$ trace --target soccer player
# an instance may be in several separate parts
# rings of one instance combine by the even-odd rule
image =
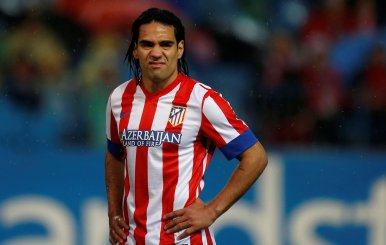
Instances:
[[[210,225],[225,212],[246,192],[262,173],[267,163],[267,154],[252,132],[242,120],[238,119],[228,102],[218,93],[203,84],[188,77],[184,53],[185,43],[185,31],[180,19],[172,13],[166,10],[151,8],[142,13],[132,24],[132,39],[126,57],[135,75],[133,79],[121,84],[111,93],[107,106],[107,141],[108,147],[105,160],[105,177],[108,202],[108,211],[110,231],[110,243],[115,244],[144,244],[148,245],[163,244],[216,244]],[[204,185],[203,177],[216,147],[229,159],[237,158],[239,163],[227,184],[209,203],[204,203],[199,197]]]

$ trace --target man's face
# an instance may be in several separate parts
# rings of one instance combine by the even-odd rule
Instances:
[[[138,42],[133,51],[134,58],[138,59],[141,68],[143,79],[158,83],[166,82],[167,83],[171,82],[176,78],[178,73],[177,64],[179,58],[181,58],[184,51],[184,42],[182,41],[177,44],[174,32],[174,27],[155,22],[152,23],[140,25]]]

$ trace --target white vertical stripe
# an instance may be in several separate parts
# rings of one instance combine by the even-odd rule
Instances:
[[[188,245],[192,244],[190,242],[190,238],[189,236],[181,240],[177,240],[177,236],[178,236],[184,232],[182,230],[181,232],[177,232],[175,235],[175,239],[176,243],[174,244],[179,245]]]
[[[133,232],[135,231],[130,230],[129,235],[127,238],[127,240],[125,244],[126,245],[131,245],[136,244],[134,237],[134,236]]]
[[[179,173],[178,182],[176,188],[174,200],[175,200],[174,205],[174,210],[177,210],[183,208],[187,201],[189,197],[189,180],[190,180],[192,176],[193,160],[193,153],[194,151],[192,146],[188,147],[190,148],[183,149],[179,149],[179,153],[184,152],[178,156],[179,160]]]
[[[208,244],[207,241],[208,238],[206,236],[205,229],[201,230],[201,232],[203,245],[207,245]]]
[[[208,97],[204,103],[203,112],[218,133],[219,133],[226,143],[228,143],[239,135],[239,134],[228,121],[224,113],[223,112],[211,97]]]
[[[207,168],[208,162],[208,148],[206,151],[206,155],[204,159],[203,160],[203,170],[202,175],[204,175]],[[204,187],[204,181],[203,178],[200,182],[200,187],[202,191]]]
[[[177,116],[176,121],[176,125],[178,125],[182,122],[182,118],[184,111],[180,112]]]
[[[149,202],[147,212],[147,230],[152,232],[145,237],[145,244],[159,244],[161,228],[162,208],[163,170],[163,158],[162,145],[158,147],[148,147],[148,178],[149,198]],[[171,104],[170,104],[179,88],[179,85],[169,93],[163,97],[159,98],[151,129],[154,130],[165,130],[168,122]]]
[[[121,106],[122,96],[127,87],[130,82],[126,82],[122,84],[113,91],[110,97],[111,101],[111,108],[116,121],[119,121],[120,118],[121,108],[122,110]]]

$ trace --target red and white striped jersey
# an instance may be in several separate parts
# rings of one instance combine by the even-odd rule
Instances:
[[[198,197],[204,186],[203,177],[216,147],[220,149],[228,159],[234,158],[253,145],[257,141],[254,135],[244,122],[237,118],[230,105],[221,95],[210,88],[180,73],[175,81],[162,90],[153,94],[147,91],[143,84],[138,85],[136,80],[131,80],[122,84],[114,90],[110,96],[107,106],[107,135],[108,149],[112,154],[125,157],[125,187],[123,203],[124,220],[129,224],[128,238],[126,244],[194,244],[215,244],[214,238],[210,229],[203,230],[180,241],[176,239],[179,234],[167,234],[162,227],[166,224],[161,221],[162,216],[172,211],[184,208],[194,202]]]

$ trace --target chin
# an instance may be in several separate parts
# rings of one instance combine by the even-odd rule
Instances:
[[[169,76],[160,71],[159,72],[155,71],[156,72],[151,72],[153,73],[149,74],[149,78],[154,81],[162,81],[167,80],[170,76],[169,74]]]
[[[154,75],[150,75],[149,77],[152,81],[156,81],[156,82],[165,80],[164,76],[157,75],[153,74]]]

